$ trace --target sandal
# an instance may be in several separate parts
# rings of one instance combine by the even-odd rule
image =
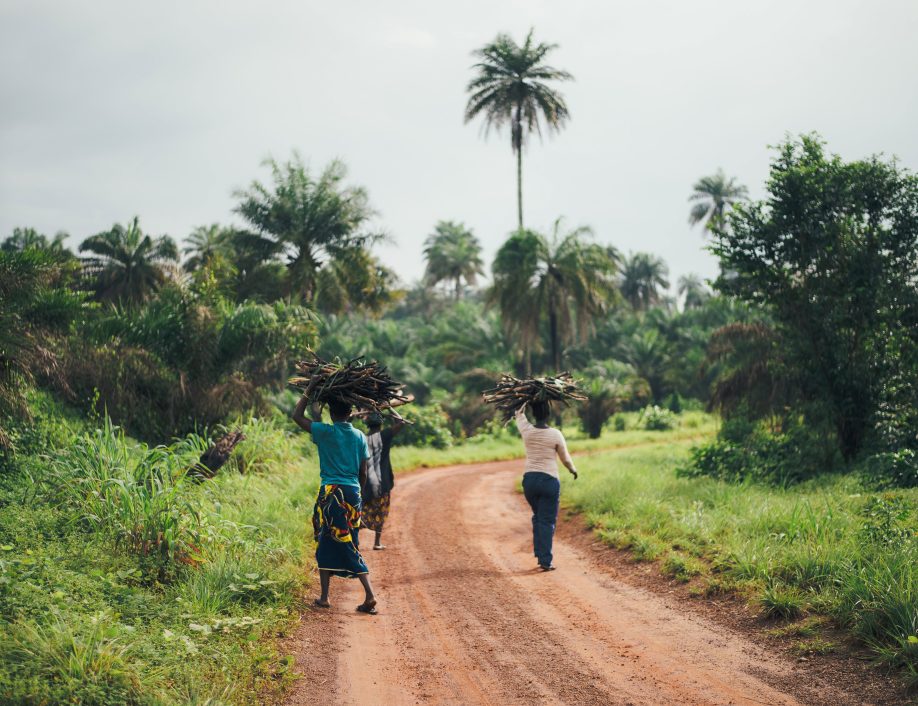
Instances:
[[[323,602],[319,599],[318,598],[313,601],[313,605],[320,608],[330,608],[331,606],[329,602]]]
[[[371,604],[364,603],[357,606],[356,611],[358,612],[365,613],[371,615],[376,615],[378,612],[375,606],[376,605],[375,601]]]
[[[374,545],[373,548],[373,550],[383,550],[385,549],[385,545]]]

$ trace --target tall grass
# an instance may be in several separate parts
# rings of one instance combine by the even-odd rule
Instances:
[[[213,479],[197,484],[184,477],[207,442],[193,435],[171,445],[151,448],[135,442],[103,419],[99,429],[69,437],[63,447],[21,459],[23,473],[0,487],[0,703],[131,703],[184,704],[252,703],[266,700],[290,678],[286,660],[275,652],[273,637],[291,622],[302,587],[307,583],[312,532],[308,517],[318,480],[314,454],[306,434],[292,434],[286,419],[276,417],[242,422],[250,446]]]
[[[664,558],[660,569],[673,576],[690,557],[700,560],[702,591],[731,587],[746,592],[765,614],[787,618],[806,613],[829,614],[871,648],[879,660],[901,666],[918,680],[918,489],[878,495],[865,490],[855,476],[831,475],[787,489],[749,483],[732,484],[708,478],[678,478],[673,471],[689,454],[690,441],[667,441],[658,445],[605,452],[580,460],[581,478],[574,483],[565,478],[562,496],[570,507],[583,511],[602,539],[646,559]]]

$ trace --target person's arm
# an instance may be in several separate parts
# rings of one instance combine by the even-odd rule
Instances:
[[[317,404],[312,404],[311,411],[312,419],[307,418],[304,413],[309,403],[304,395],[298,402],[291,416],[294,422],[303,429],[308,432],[312,432],[312,427],[313,421],[321,421],[321,406]]]
[[[562,462],[568,469],[575,479],[577,479],[578,474],[567,447],[563,434],[558,432],[559,441],[556,445],[556,450]]]
[[[368,474],[368,462],[366,458],[361,461],[359,469],[359,483],[361,488],[364,488],[366,486]]]
[[[526,416],[525,411],[526,405],[524,404],[515,412],[515,419],[517,427],[521,434],[522,435],[531,430],[533,426]]]
[[[406,424],[405,420],[399,417],[394,419],[389,429],[390,433],[390,438],[396,435],[405,428]]]

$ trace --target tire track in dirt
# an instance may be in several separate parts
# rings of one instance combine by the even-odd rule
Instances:
[[[311,611],[286,647],[297,655],[297,669],[305,676],[295,684],[288,704],[611,704],[795,704],[801,701],[780,686],[794,683],[795,671],[786,660],[717,625],[673,607],[665,599],[596,571],[588,558],[564,542],[556,541],[557,572],[538,572],[532,556],[530,510],[515,488],[523,462],[509,461],[419,471],[399,478],[384,539],[388,548],[380,553],[369,550],[370,533],[363,533],[364,551],[380,600],[378,617],[353,612],[363,596],[358,584],[333,579],[331,611]],[[859,701],[831,686],[820,686],[815,702],[811,685],[807,685],[805,702],[844,704]]]

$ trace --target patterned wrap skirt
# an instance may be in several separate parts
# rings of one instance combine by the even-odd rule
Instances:
[[[359,488],[345,485],[321,485],[319,490],[313,513],[313,528],[317,544],[316,553],[316,561],[319,569],[326,570],[343,577],[352,578],[360,574],[370,573],[359,551],[358,532],[361,516],[361,500]]]
[[[385,522],[388,516],[390,508],[390,492],[368,501],[363,505],[362,512],[362,526],[373,531],[382,531]]]

